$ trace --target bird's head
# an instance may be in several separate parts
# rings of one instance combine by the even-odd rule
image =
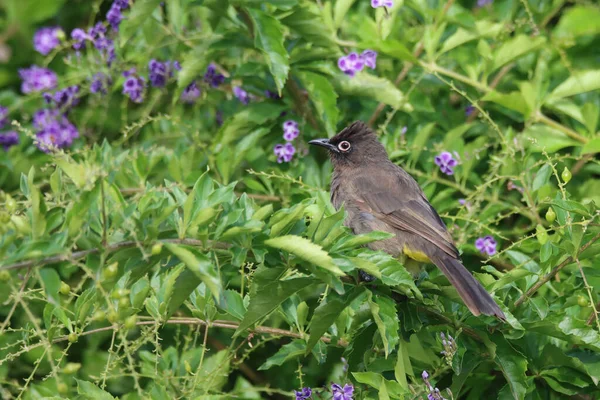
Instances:
[[[377,139],[376,134],[365,124],[361,121],[356,121],[333,137],[329,139],[317,139],[309,141],[309,144],[320,146],[326,148],[329,152],[332,163],[334,167],[354,167],[372,163],[378,163],[389,160],[384,147]]]

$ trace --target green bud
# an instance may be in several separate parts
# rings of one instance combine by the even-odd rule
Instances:
[[[115,323],[119,320],[119,314],[115,311],[114,310],[109,312],[107,317],[108,321],[114,324]]]
[[[66,374],[73,374],[77,372],[81,367],[82,365],[79,363],[68,363],[64,366],[66,367],[63,367],[62,372]]]
[[[69,294],[71,290],[70,286],[66,283],[62,281],[60,287],[59,292],[64,295],[68,295]]]
[[[130,306],[130,301],[128,297],[126,296],[124,296],[119,299],[119,307],[121,308],[125,308]]]
[[[96,310],[93,315],[92,318],[94,321],[103,321],[105,318],[106,320],[106,313],[102,310]]]
[[[5,205],[6,210],[10,213],[13,214],[17,207],[17,203],[16,202],[10,195],[6,194]]]
[[[8,223],[11,219],[11,218],[10,214],[4,211],[0,211],[0,224],[4,225]]]
[[[8,282],[11,278],[10,272],[7,270],[0,270],[0,282]]]
[[[565,166],[565,167],[561,175],[561,177],[565,184],[566,184],[571,180],[572,176],[572,174],[569,169]]]
[[[162,247],[163,247],[162,243],[157,243],[152,246],[152,250],[151,251],[152,255],[157,255],[161,253],[162,251]]]
[[[68,340],[70,343],[74,343],[78,341],[78,337],[76,333],[73,332],[68,335]]]
[[[137,321],[137,317],[136,315],[132,315],[126,319],[124,325],[126,329],[133,329],[136,325]]]
[[[107,279],[111,279],[115,277],[117,275],[118,271],[118,262],[116,262],[106,267],[102,272],[103,278]]]
[[[69,389],[67,385],[63,382],[57,384],[57,391],[61,394],[65,394],[67,393]]]
[[[587,307],[589,303],[588,302],[588,298],[582,295],[579,295],[577,299],[577,302],[580,307]]]
[[[553,223],[554,222],[556,218],[556,214],[551,207],[549,208],[548,209],[546,215],[545,213],[545,218],[549,223]]]

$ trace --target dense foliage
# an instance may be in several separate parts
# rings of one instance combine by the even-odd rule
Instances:
[[[92,0],[4,0],[0,20],[0,205],[0,398],[160,399],[298,398],[377,399],[523,399],[594,398],[600,391],[600,261],[600,162],[600,69],[599,64],[600,8],[594,1],[536,0],[316,0]],[[374,126],[392,159],[412,174],[447,224],[467,266],[501,305],[508,321],[472,316],[439,270],[430,264],[409,272],[398,259],[363,247],[388,235],[378,232],[355,237],[343,225],[344,210],[334,211],[327,194],[331,166],[324,153],[307,148],[309,139],[332,135],[357,118]],[[360,269],[377,278],[369,284],[358,279]]]

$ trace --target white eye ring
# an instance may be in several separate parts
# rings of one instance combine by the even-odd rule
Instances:
[[[351,146],[351,144],[347,141],[343,141],[338,144],[338,149],[343,152],[346,152],[350,150]]]

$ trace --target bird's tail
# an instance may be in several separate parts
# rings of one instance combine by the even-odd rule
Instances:
[[[445,254],[441,254],[430,258],[444,274],[455,288],[465,304],[474,315],[486,314],[495,316],[504,321],[506,318],[503,312],[489,294],[466,268],[462,264],[459,260],[453,258]]]

